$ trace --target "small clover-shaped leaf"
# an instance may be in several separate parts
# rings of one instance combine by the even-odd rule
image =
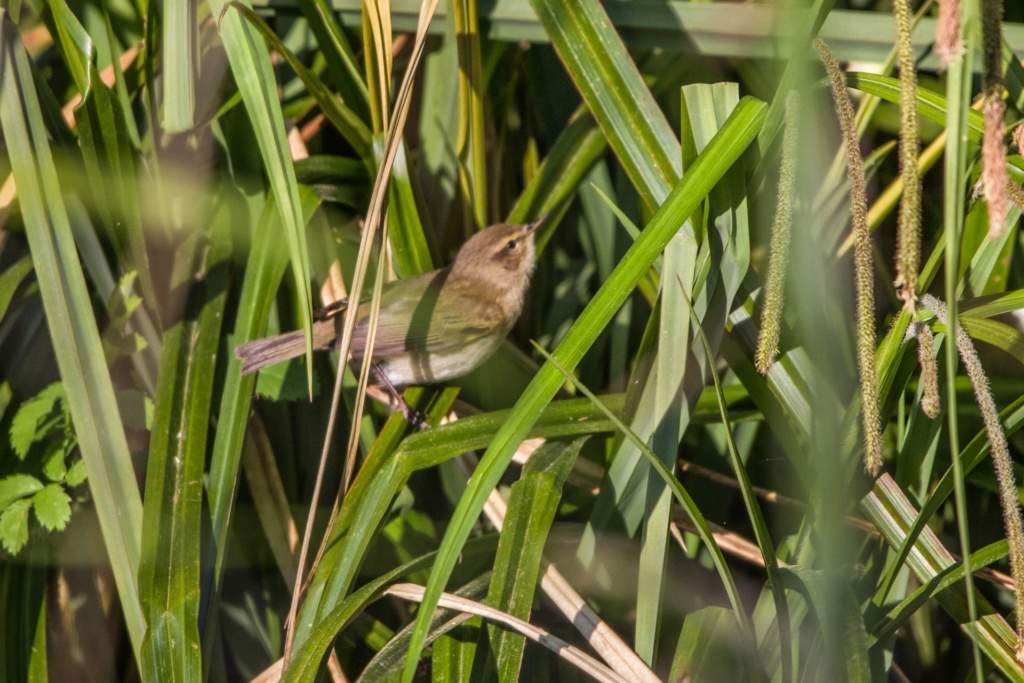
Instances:
[[[43,473],[51,482],[59,482],[64,481],[67,473],[67,469],[65,461],[66,456],[70,449],[69,447],[73,442],[69,439],[66,438],[62,439],[51,439],[47,442],[43,459]]]
[[[38,521],[45,528],[51,531],[64,529],[71,516],[70,498],[60,484],[50,484],[34,495],[32,499]]]
[[[32,495],[43,489],[43,484],[36,478],[30,475],[24,474],[12,474],[0,480],[0,510],[5,509],[15,501]]]
[[[0,515],[0,543],[11,554],[17,554],[28,541],[28,518],[32,503],[32,499],[22,498],[9,505]]]
[[[66,484],[70,487],[75,487],[81,485],[86,479],[87,475],[83,458],[80,458],[74,462],[68,470],[65,479]]]
[[[63,400],[63,386],[59,381],[47,387],[34,397],[22,403],[12,421],[10,428],[10,443],[15,453],[20,460],[25,458],[33,442],[37,441],[41,438],[40,426],[52,411],[55,403],[59,400]]]

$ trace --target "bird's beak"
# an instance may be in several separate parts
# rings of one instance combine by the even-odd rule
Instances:
[[[538,219],[524,226],[524,231],[528,234],[534,232],[536,228],[544,222],[548,218],[547,214]]]

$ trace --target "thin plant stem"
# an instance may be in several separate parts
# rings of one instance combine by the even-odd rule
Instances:
[[[958,316],[957,290],[960,254],[960,237],[964,219],[965,205],[964,177],[967,160],[967,121],[971,99],[971,84],[973,55],[971,49],[956,49],[949,56],[947,85],[947,147],[944,162],[944,191],[943,225],[945,244],[945,297],[948,309],[949,333],[955,338]],[[955,343],[947,343],[945,349],[948,437],[953,466],[955,503],[958,531],[965,571],[964,578],[969,620],[973,623],[977,618],[977,606],[971,565],[969,536],[963,466],[960,459],[958,416],[956,401],[957,350]],[[948,1],[940,5],[940,12],[944,5],[957,5],[959,35],[965,36],[967,44],[971,45],[977,30],[979,10],[978,0],[965,0],[962,4]],[[971,639],[976,682],[982,683],[984,674],[981,652],[976,640]]]

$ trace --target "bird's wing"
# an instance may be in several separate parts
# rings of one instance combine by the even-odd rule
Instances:
[[[468,293],[445,291],[444,307],[436,305],[438,297],[433,288],[427,288],[422,297],[403,296],[382,302],[374,344],[373,355],[380,359],[412,351],[442,352],[455,349],[494,332],[501,324],[499,307],[491,301],[482,301]],[[357,325],[356,332],[360,349],[353,348],[354,353],[360,353],[365,346],[365,336],[368,323],[368,305],[367,314]]]

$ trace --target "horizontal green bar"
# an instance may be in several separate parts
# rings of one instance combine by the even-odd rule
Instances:
[[[697,3],[669,0],[654,2],[635,0],[606,0],[603,5],[626,44],[634,48],[659,48],[733,58],[785,58],[787,35],[803,25],[802,10],[784,11],[774,6],[732,3]],[[840,61],[884,62],[895,42],[894,18],[886,12],[835,10],[830,13],[819,33]],[[499,41],[547,43],[547,38],[528,0],[480,0],[481,29],[490,39]],[[392,4],[393,27],[400,32],[415,31],[420,3],[415,0],[394,0]],[[345,25],[360,27],[361,0],[329,0]],[[919,57],[926,53],[934,39],[936,19],[929,17],[921,20],[914,34],[914,43]],[[1003,26],[1004,38],[1016,53],[1024,52],[1024,24],[1008,23]],[[288,13],[297,13],[296,0],[253,0],[257,9]],[[430,31],[440,32],[445,18],[445,7],[438,6]],[[938,65],[935,57],[929,53],[919,65],[924,69],[933,69]]]

